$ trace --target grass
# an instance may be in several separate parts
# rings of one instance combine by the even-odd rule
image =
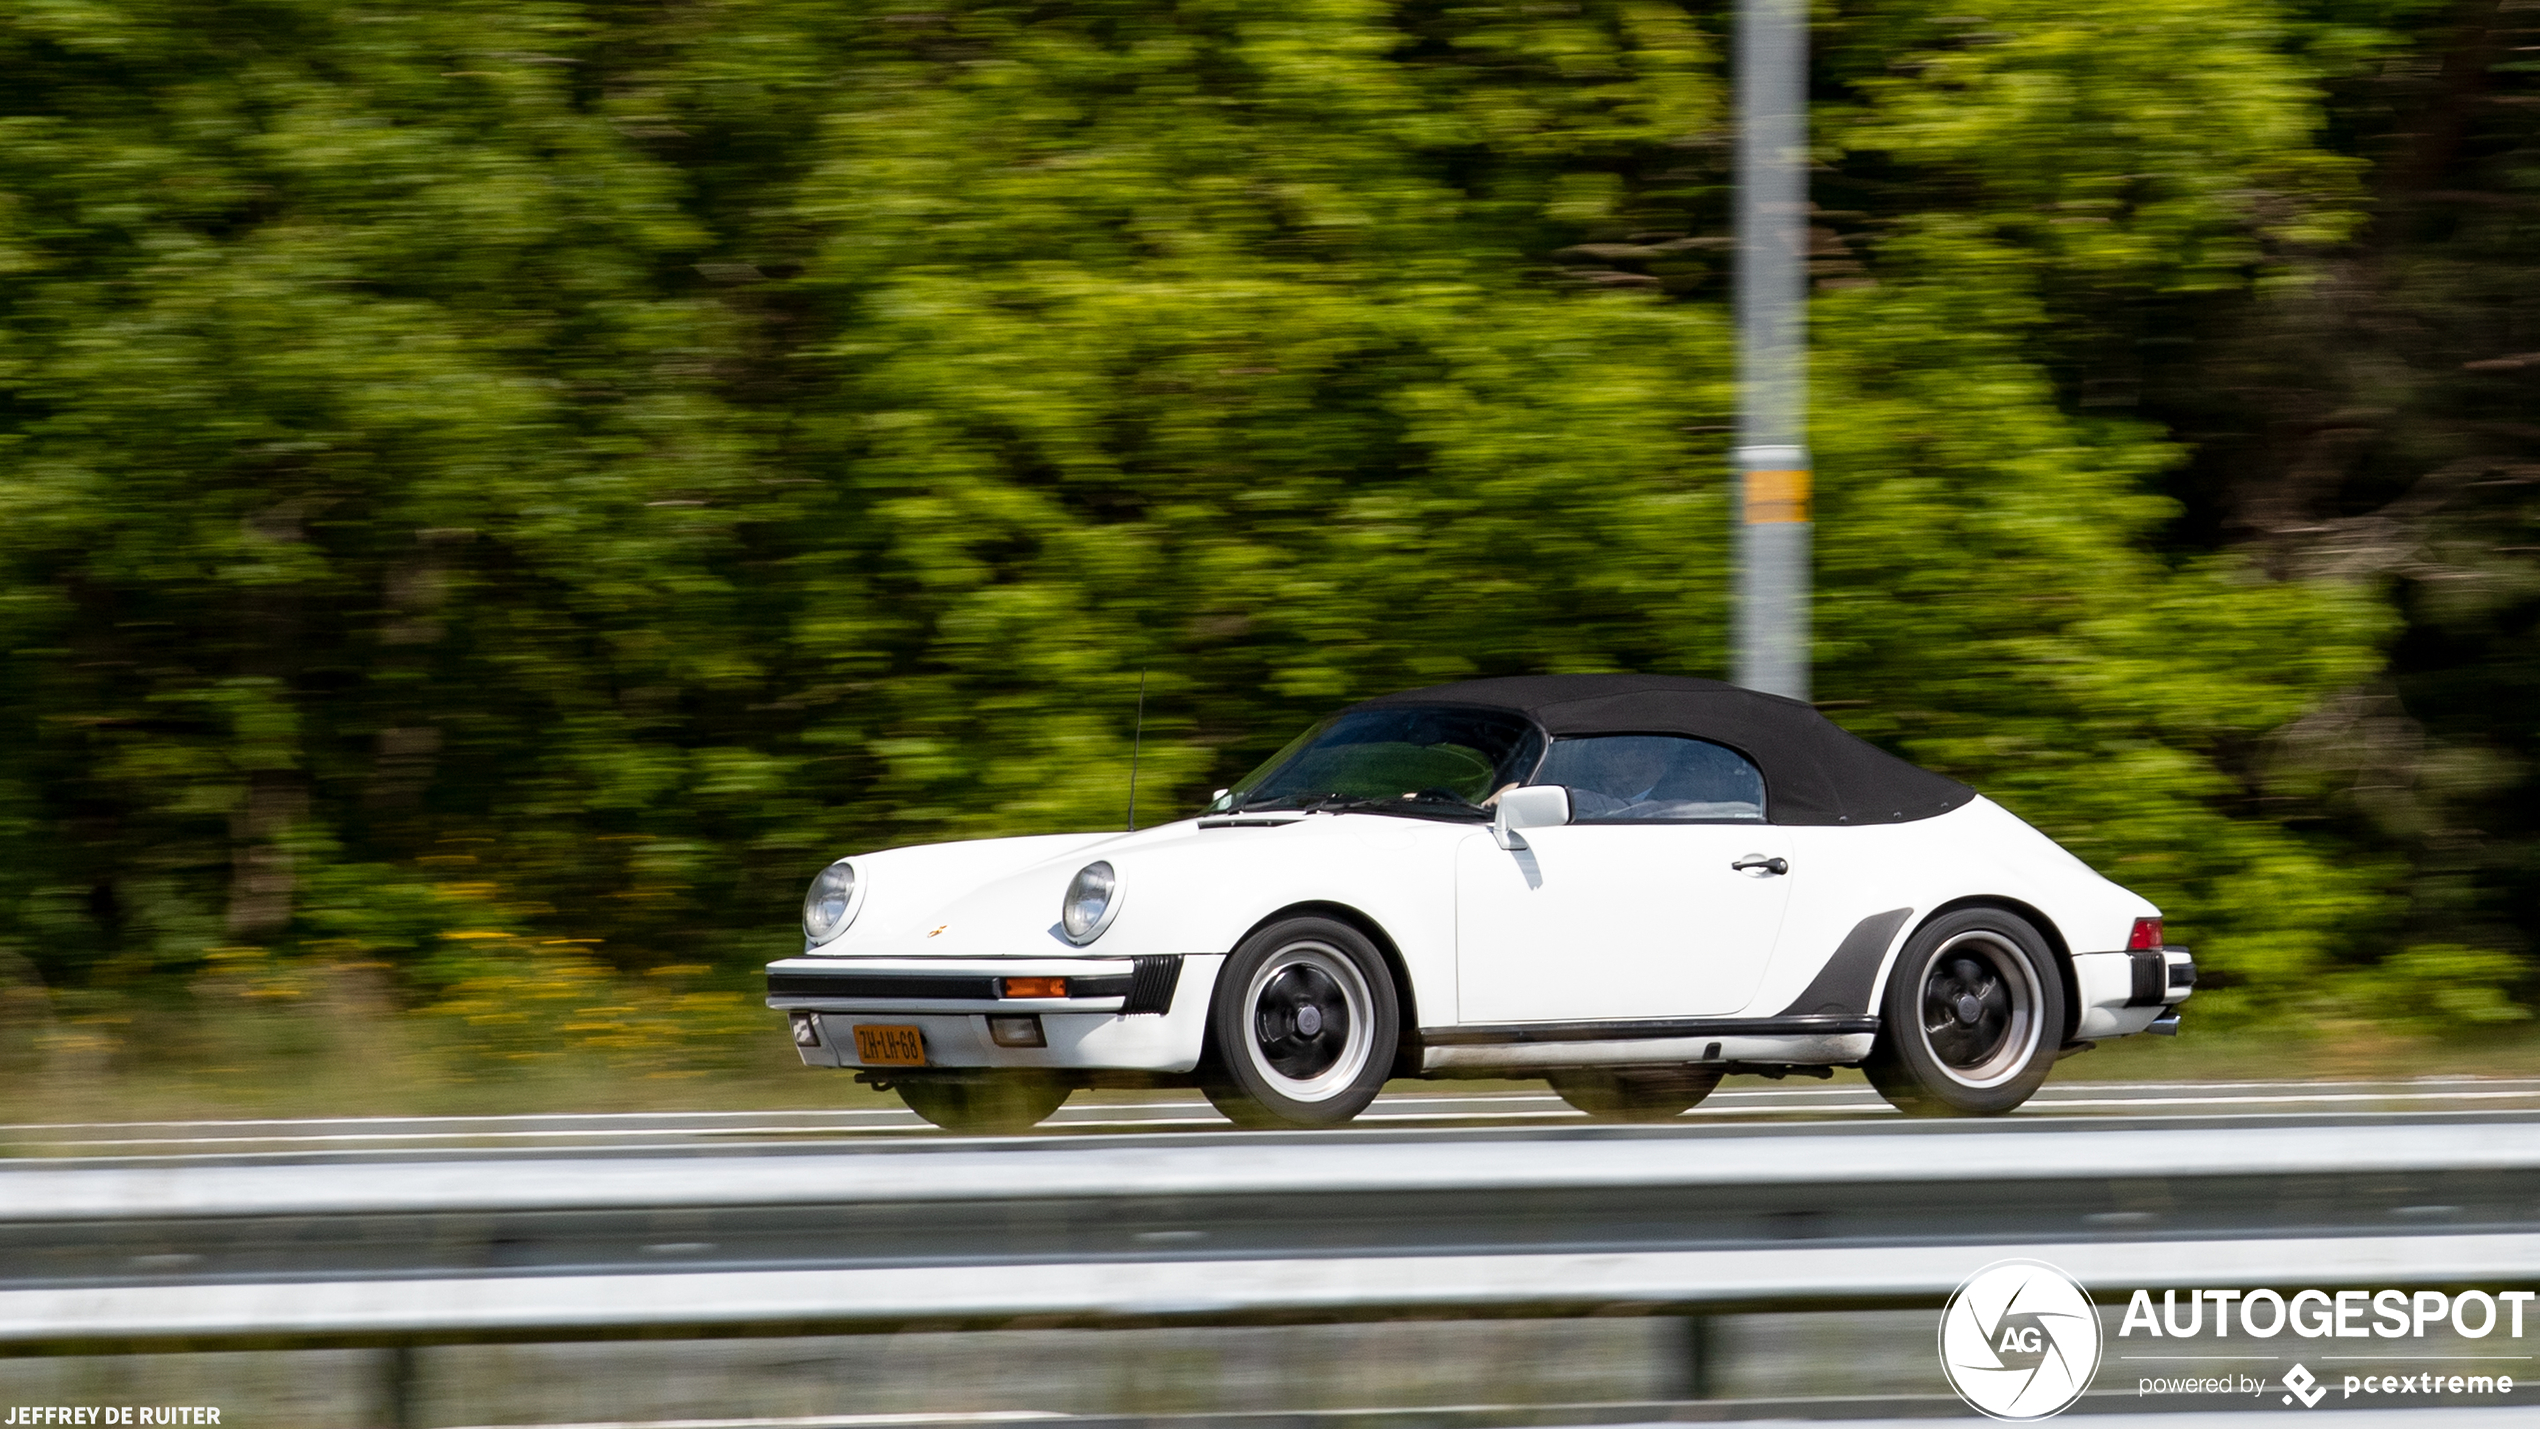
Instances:
[[[343,1004],[244,1009],[199,1006],[94,1008],[81,1017],[0,1029],[0,1073],[9,1089],[6,1123],[37,1123],[375,1116],[440,1116],[575,1112],[837,1108],[899,1104],[844,1075],[801,1066],[780,1015],[760,1009],[754,1018],[716,1017],[702,1035],[665,1034],[629,1045],[558,1034],[543,1048],[510,1034],[482,1039],[464,1019]]]
[[[2540,1077],[2540,1031],[2518,1024],[2500,1029],[2480,1029],[2451,1036],[2430,1036],[2367,1022],[2342,1020],[2305,1026],[2216,1030],[2198,1028],[2190,1002],[2180,1037],[2137,1036],[2113,1041],[2058,1065],[2053,1081],[2068,1082],[2391,1081],[2430,1077]]]

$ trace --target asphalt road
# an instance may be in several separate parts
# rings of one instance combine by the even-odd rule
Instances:
[[[722,1155],[835,1149],[842,1143],[952,1139],[902,1108],[860,1109],[0,1125],[0,1154],[53,1159],[322,1160],[700,1152]],[[2433,1078],[2402,1082],[2052,1083],[2012,1118],[1954,1126],[2188,1125],[2387,1124],[2469,1119],[2512,1123],[2540,1117],[2540,1078]],[[1348,1128],[1302,1136],[1524,1136],[1543,1129],[1586,1125],[1586,1120],[1545,1090],[1468,1093],[1425,1089],[1388,1094]],[[1769,1085],[1743,1080],[1724,1088],[1665,1130],[1699,1136],[1781,1123],[1825,1133],[1892,1129],[1903,1119],[1859,1083]],[[1197,1095],[1085,1092],[1032,1134],[1040,1138],[1236,1134],[1233,1128]]]

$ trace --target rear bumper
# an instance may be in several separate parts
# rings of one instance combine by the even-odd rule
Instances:
[[[2072,957],[2080,1004],[2075,1040],[2093,1040],[2144,1032],[2160,1019],[2175,1028],[2174,1007],[2192,994],[2197,969],[2189,947],[2173,945],[2158,949],[2076,954]]]
[[[1017,1068],[1186,1072],[1198,1065],[1208,1005],[1222,954],[1170,958],[886,959],[795,957],[770,964],[768,1006],[789,1012],[797,1051],[807,1065],[862,1069],[853,1029],[860,1024],[916,1027],[929,1068]],[[1071,997],[1010,999],[1001,995],[1000,980],[1011,977],[1067,977]],[[1002,1046],[990,1035],[989,1018],[1035,1018],[1043,1046]]]

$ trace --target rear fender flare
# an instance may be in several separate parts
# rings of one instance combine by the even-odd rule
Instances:
[[[1872,991],[1870,1008],[1881,1007],[1884,991],[1901,951],[1922,929],[1941,916],[1972,908],[1990,908],[2011,914],[2030,924],[2046,942],[2064,992],[2064,1015],[2058,1043],[2070,1041],[2080,1015],[2078,983],[2068,942],[2052,919],[2031,904],[2003,895],[1969,895],[1938,905],[1914,920],[1890,952]]]

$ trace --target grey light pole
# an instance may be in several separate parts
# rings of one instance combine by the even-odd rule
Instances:
[[[1732,466],[1737,478],[1734,504],[1736,575],[1733,679],[1742,686],[1804,700],[1810,698],[1810,575],[1812,466],[1807,448],[1806,259],[1808,249],[1806,69],[1808,0],[1739,0],[1736,63],[1736,213],[1739,419]]]

